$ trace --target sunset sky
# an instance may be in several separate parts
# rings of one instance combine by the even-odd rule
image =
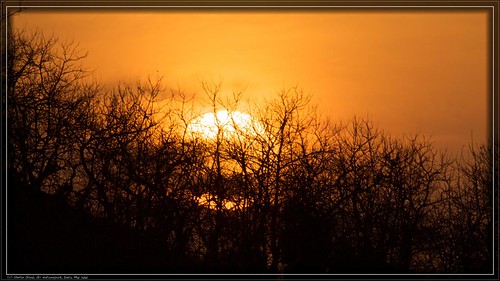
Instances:
[[[53,34],[62,41],[75,41],[89,54],[84,64],[95,71],[94,75],[101,83],[132,82],[160,74],[168,87],[184,89],[202,98],[201,81],[223,81],[223,92],[245,90],[245,97],[257,100],[277,93],[280,89],[297,85],[313,97],[312,104],[318,105],[319,110],[334,121],[349,120],[354,116],[367,117],[379,128],[394,136],[421,134],[431,136],[437,148],[445,148],[456,153],[471,140],[472,133],[476,142],[486,142],[489,123],[488,54],[488,13],[481,10],[448,11],[444,10],[414,11],[355,10],[343,11],[333,9],[317,11],[242,10],[236,11],[168,11],[114,10],[110,12],[93,10],[49,12],[37,12],[33,9],[24,12],[15,18],[15,28],[39,29],[46,35]]]

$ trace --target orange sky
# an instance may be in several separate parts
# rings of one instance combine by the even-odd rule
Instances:
[[[235,11],[175,12],[166,10],[154,12],[129,11],[99,12],[94,10],[75,12],[24,12],[15,19],[15,27],[37,28],[66,41],[74,40],[89,53],[85,64],[96,70],[95,75],[100,82],[133,81],[160,73],[167,85],[184,89],[202,96],[200,81],[224,80],[224,92],[245,89],[245,96],[255,99],[274,94],[284,87],[298,85],[313,96],[312,103],[333,120],[347,120],[354,116],[368,117],[380,128],[395,136],[419,133],[431,136],[437,147],[457,151],[471,140],[471,131],[476,142],[486,141],[488,126],[488,46],[488,20],[486,12],[469,10],[462,12],[372,11],[370,12],[333,10],[319,12]]]

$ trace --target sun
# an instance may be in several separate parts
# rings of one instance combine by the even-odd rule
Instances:
[[[230,138],[236,135],[242,135],[246,136],[250,135],[254,135],[262,131],[262,127],[248,114],[237,111],[220,110],[215,113],[211,112],[202,115],[192,120],[188,126],[187,131],[196,136],[200,136],[206,139],[216,139],[218,135],[226,138]]]
[[[210,195],[206,193],[204,194],[203,194],[199,197],[195,197],[198,202],[199,205],[206,207],[210,209],[215,210],[217,209],[217,204],[215,200],[217,198],[214,196],[208,196]],[[239,209],[243,208],[243,204],[234,202],[235,201],[227,200],[223,200],[222,203],[222,209],[229,210],[234,210],[239,208]]]

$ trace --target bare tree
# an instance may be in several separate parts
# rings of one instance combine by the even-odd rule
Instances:
[[[391,139],[381,131],[374,128],[370,121],[354,119],[352,123],[345,131],[338,134],[336,140],[338,151],[332,164],[332,169],[335,186],[338,190],[338,221],[333,257],[340,267],[346,267],[346,270],[359,270],[376,271],[401,270],[406,272],[412,269],[412,261],[417,249],[419,233],[430,209],[437,201],[438,192],[445,182],[445,172],[449,164],[444,155],[439,155],[433,150],[429,141],[424,138]],[[335,257],[347,249],[350,253],[345,259]]]
[[[455,163],[453,174],[442,193],[442,202],[437,207],[433,223],[439,227],[436,231],[436,237],[428,243],[433,244],[435,250],[433,259],[438,271],[459,272],[490,272],[493,265],[492,261],[493,257],[492,249],[493,237],[492,233],[493,213],[493,173],[492,169],[493,161],[492,147],[470,143],[468,152],[464,153]]]
[[[97,116],[94,120],[91,131],[89,131],[79,147],[79,154],[85,174],[89,182],[86,192],[91,192],[97,200],[99,206],[103,208],[104,215],[108,218],[126,223],[140,229],[144,228],[144,212],[150,202],[147,198],[152,191],[145,188],[144,178],[149,174],[155,147],[159,145],[157,111],[154,105],[157,95],[162,90],[160,81],[154,82],[150,81],[145,85],[139,84],[134,88],[127,86],[120,86],[115,90],[101,96],[96,112]],[[116,209],[124,199],[123,210]],[[126,213],[119,214],[122,210]]]
[[[95,96],[99,89],[98,85],[85,80],[89,73],[80,63],[86,55],[77,49],[77,45],[59,43],[53,38],[47,38],[42,34],[37,32],[30,34],[20,31],[15,31],[8,47],[9,66],[7,99],[8,107],[8,157],[9,173],[23,184],[38,190],[48,188],[47,192],[60,192],[63,187],[72,188],[71,183],[74,178],[74,158],[76,150],[74,143],[83,136]]]

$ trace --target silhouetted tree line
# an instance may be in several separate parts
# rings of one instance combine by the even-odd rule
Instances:
[[[164,262],[183,261],[201,271],[342,273],[347,272],[417,272],[434,273],[491,272],[493,265],[493,170],[492,145],[470,145],[469,150],[456,159],[434,149],[430,140],[422,136],[395,138],[378,129],[368,120],[356,118],[345,124],[333,124],[318,114],[309,104],[309,97],[296,87],[286,89],[250,112],[256,123],[231,135],[220,122],[215,136],[208,139],[189,131],[190,120],[196,116],[188,96],[181,91],[172,91],[168,98],[160,100],[166,93],[160,79],[108,89],[94,82],[82,64],[85,56],[74,44],[64,44],[40,34],[15,31],[9,37],[7,71],[8,193],[23,188],[30,192],[47,194],[70,205],[72,210],[85,212],[96,218],[143,235],[144,243],[158,240],[158,250],[154,255],[165,256]],[[214,113],[219,109],[231,110],[240,107],[241,96],[237,94],[230,100],[222,100],[220,85],[203,84]],[[143,251],[137,260],[149,255]]]

